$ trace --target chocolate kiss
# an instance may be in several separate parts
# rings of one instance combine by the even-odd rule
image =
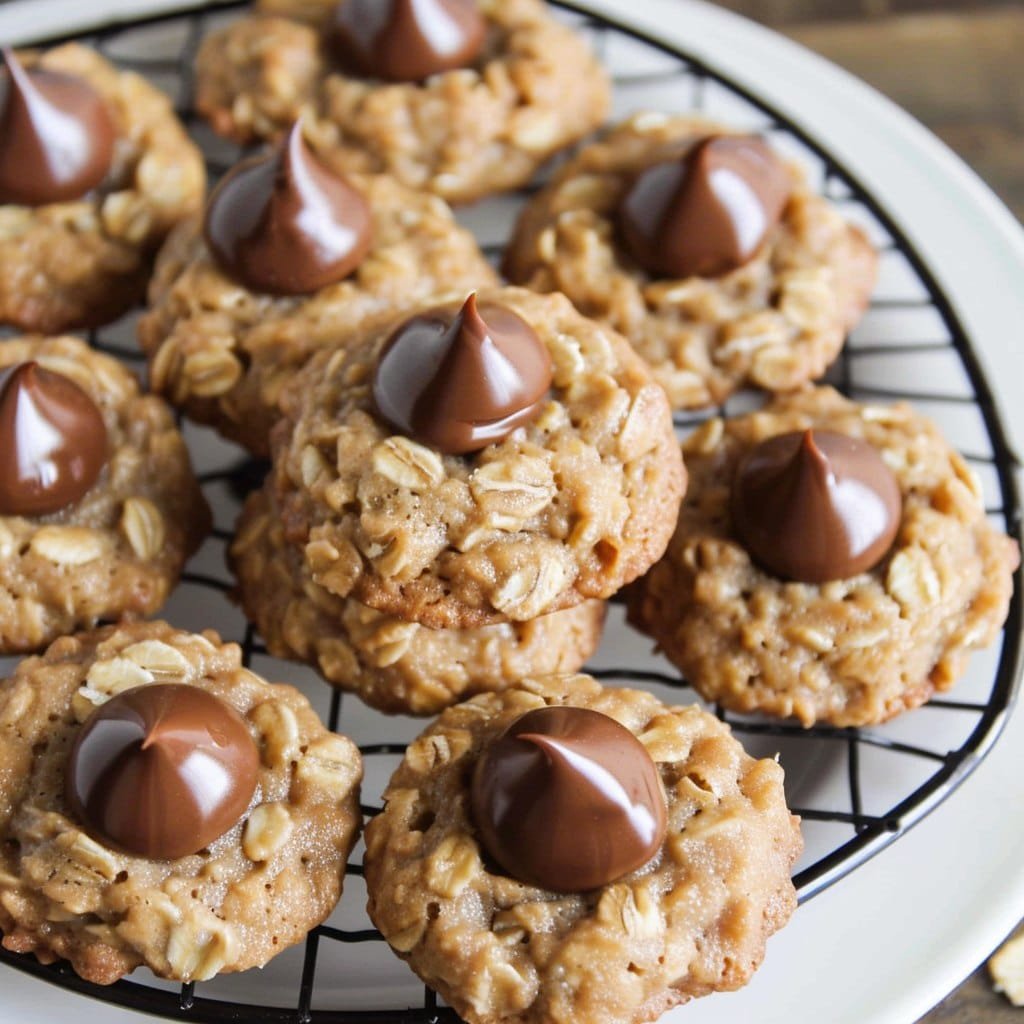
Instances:
[[[344,0],[338,7],[334,16],[332,36],[340,59],[363,76],[394,81],[420,81],[436,73],[472,65],[482,51],[486,36],[486,21],[473,0]]]
[[[733,484],[731,502],[734,528],[753,558],[776,576],[812,583],[848,578],[873,568],[890,549],[901,522],[902,501],[898,482],[877,451],[868,443],[833,432],[805,430],[777,436],[760,443],[739,464]]]
[[[381,352],[374,379],[373,395],[379,414],[400,432],[450,455],[477,451],[503,438],[538,415],[551,384],[551,363],[548,351],[531,326],[505,306],[487,303],[478,309],[476,294],[471,295],[457,314],[447,306],[414,317],[397,328]]]
[[[73,815],[86,830],[104,844],[152,860],[173,860],[202,851],[234,826],[250,804],[258,779],[259,752],[246,724],[234,709],[205,690],[181,684],[148,684],[122,692],[95,710],[81,729],[70,752],[66,774],[66,796]]]
[[[471,790],[472,812],[484,846],[497,863],[514,878],[555,892],[584,892],[607,884],[645,865],[659,851],[667,829],[666,803],[657,767],[645,748],[628,729],[609,717],[589,709],[555,706],[527,712],[482,751],[474,771]]]
[[[95,483],[107,459],[107,432],[102,415],[92,399],[71,380],[29,361],[8,367],[0,373],[0,514],[34,516],[56,512],[78,501]]]
[[[24,70],[11,48],[2,49],[7,71],[0,79],[0,203],[34,206],[79,199],[102,182],[111,166],[116,133],[109,111],[99,94],[81,78],[40,68]]]
[[[713,136],[695,145],[682,160],[656,164],[640,175],[621,203],[619,213],[621,229],[628,249],[639,264],[652,274],[671,279],[724,274],[744,264],[757,252],[785,208],[792,186],[790,174],[765,142],[753,136]]]
[[[363,196],[319,162],[304,142],[300,124],[295,123],[281,146],[240,163],[225,176],[212,195],[206,211],[205,238],[213,255],[223,270],[247,287],[272,294],[309,294],[349,276],[363,261],[372,241],[371,211]]]

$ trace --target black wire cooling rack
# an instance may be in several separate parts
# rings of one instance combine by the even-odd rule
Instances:
[[[759,130],[784,150],[795,151],[817,179],[825,195],[868,229],[896,288],[879,290],[865,319],[830,372],[828,379],[847,395],[866,401],[910,400],[966,438],[966,456],[995,500],[987,513],[1011,535],[1020,536],[1021,515],[1013,470],[1017,464],[969,338],[928,266],[880,201],[800,127],[720,72],[618,21],[596,18],[571,3],[556,4],[613,67],[618,105],[628,107],[632,96],[645,96],[643,107],[706,113]],[[904,740],[898,728],[842,729],[820,726],[811,729],[718,711],[747,746],[781,749],[787,772],[811,751],[828,762],[830,801],[792,808],[803,817],[805,837],[820,829],[810,862],[802,863],[794,879],[802,903],[844,877],[923,818],[963,781],[991,748],[1010,710],[1021,669],[1022,591],[1020,571],[1002,638],[966,699],[935,699],[915,715],[936,715],[933,745],[923,745],[918,734]],[[48,965],[0,949],[0,962],[61,986],[124,1007],[180,1021],[294,1024],[362,1021],[384,1024],[429,1024],[458,1020],[425,988],[420,1005],[393,1009],[314,1009],[318,964],[327,945],[377,944],[380,958],[392,957],[375,929],[327,925],[310,933],[290,987],[269,1005],[245,1000],[199,995],[192,983],[173,990],[158,982],[122,981],[105,989],[83,981],[65,964]],[[193,112],[191,71],[198,44],[209,28],[244,5],[219,3],[77,35],[122,66],[142,73],[174,96],[179,113],[205,152],[211,179],[219,177],[242,153],[215,137]],[[223,567],[223,553],[231,538],[231,521],[217,526],[204,554],[183,577],[179,609],[188,607],[190,592],[214,593],[223,602],[231,586]],[[242,496],[259,482],[264,468],[229,451],[225,462],[200,476],[214,507],[236,511]],[[591,674],[606,681],[685,690],[687,683],[665,661],[655,670],[611,662],[600,652]],[[116,325],[89,333],[92,345],[141,369],[144,360],[134,345],[132,316]],[[945,364],[957,385],[915,390],[887,369],[909,353],[925,371],[931,363]],[[887,785],[881,804],[874,779],[887,758],[917,765],[905,789],[894,795]],[[481,230],[485,206],[460,213],[493,259],[499,260],[505,231]],[[749,396],[739,395],[714,411],[676,417],[682,434],[711,415],[731,415],[750,407]],[[360,746],[367,765],[404,754],[404,742],[379,742]],[[259,638],[235,616],[246,664],[267,657]],[[332,690],[326,716],[331,729],[343,726],[341,692]],[[202,467],[200,446],[219,443],[200,433],[192,451]],[[516,207],[505,199],[500,221],[510,225]],[[291,678],[295,670],[281,665],[270,678]],[[360,877],[361,864],[351,863],[349,876]],[[927,384],[933,373],[913,374]],[[938,718],[958,723],[949,729]]]

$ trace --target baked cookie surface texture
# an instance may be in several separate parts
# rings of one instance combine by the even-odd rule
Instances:
[[[249,497],[238,524],[230,555],[244,611],[261,633],[272,655],[311,663],[331,683],[358,694],[366,703],[382,711],[421,715],[436,714],[454,702],[479,692],[503,689],[525,676],[576,671],[597,649],[606,613],[602,602],[592,601],[526,622],[505,623],[464,630],[434,630],[369,608],[354,599],[338,597],[314,583],[300,551],[284,542],[282,522],[270,496],[263,490]]]
[[[808,389],[772,400],[763,410],[730,420],[711,419],[683,444],[693,483],[665,557],[628,596],[631,622],[650,634],[703,697],[740,712],[754,711],[841,726],[878,724],[951,688],[962,673],[969,653],[993,642],[1006,617],[1019,555],[1017,543],[989,524],[978,479],[931,422],[905,405],[854,404],[830,388]],[[808,432],[836,434],[871,445],[893,476],[898,490],[893,540],[872,565],[847,575],[826,572],[824,581],[797,580],[765,568],[739,537],[734,488],[745,459],[771,439]],[[806,554],[811,527],[805,522],[800,550]],[[775,551],[786,546],[786,538],[776,530]],[[761,501],[762,514],[770,514],[769,502]]]
[[[270,684],[241,666],[240,649],[211,633],[191,634],[154,622],[116,626],[56,641],[44,655],[24,661],[0,687],[0,931],[7,950],[35,953],[43,963],[65,957],[86,980],[106,985],[144,964],[160,977],[191,982],[262,965],[327,917],[340,897],[345,864],[362,824],[357,799],[363,767],[352,742],[325,729],[303,696],[290,686]],[[118,729],[139,729],[159,756],[148,761],[145,744],[119,753],[101,727],[112,722]],[[243,800],[211,823],[210,798],[238,784]],[[217,782],[193,805],[188,785],[198,773]],[[169,793],[158,809],[138,797],[141,791]],[[125,844],[153,847],[147,855],[125,849]],[[168,714],[167,693],[178,704]],[[96,761],[109,767],[95,775]],[[207,830],[190,836],[193,825]]]
[[[192,471],[189,456],[170,409],[159,397],[140,394],[137,378],[120,363],[74,338],[24,337],[0,341],[0,434],[4,443],[0,465],[0,650],[6,653],[35,651],[62,635],[107,619],[144,617],[159,610],[175,585],[186,559],[195,551],[209,528],[210,513]]]
[[[217,131],[241,142],[278,137],[298,116],[306,120],[314,147],[326,162],[346,172],[388,173],[409,187],[430,191],[452,202],[466,202],[525,184],[548,157],[586,135],[603,121],[611,101],[608,77],[579,34],[559,23],[541,0],[455,0],[389,4],[384,28],[375,39],[364,38],[371,27],[380,27],[379,3],[356,0],[334,3],[274,0],[257,4],[254,13],[206,38],[197,57],[197,105]],[[431,38],[450,40],[453,20],[459,21],[455,65],[423,44]]]
[[[360,335],[371,326],[433,295],[466,295],[471,289],[493,285],[497,278],[470,233],[458,225],[446,204],[438,197],[412,191],[383,175],[337,176],[322,165],[303,140],[309,126],[293,125],[281,146],[237,166],[214,192],[205,217],[182,224],[162,250],[150,292],[150,310],[139,323],[139,342],[148,356],[152,387],[198,422],[209,424],[258,455],[267,455],[269,431],[279,415],[278,402],[285,385],[314,353]]]
[[[43,53],[10,54],[0,84],[0,321],[24,330],[50,333],[109,322],[142,299],[155,251],[174,225],[201,208],[206,182],[203,158],[175,115],[169,98],[133,72],[119,71],[96,52],[73,42]],[[82,130],[75,147],[67,146],[66,120],[77,121]]]
[[[823,198],[813,193],[798,169],[782,162],[765,143],[712,122],[688,116],[641,114],[617,127],[570,159],[523,211],[505,257],[505,271],[511,282],[545,292],[562,291],[586,315],[606,323],[628,338],[665,389],[675,410],[719,403],[740,386],[751,385],[779,393],[821,376],[840,351],[846,334],[860,319],[874,285],[877,257],[862,231],[848,224]]]
[[[468,1022],[620,1023],[651,1020],[687,999],[744,985],[764,957],[766,939],[788,920],[797,903],[789,872],[802,847],[798,821],[786,810],[779,764],[747,756],[725,725],[698,707],[670,707],[640,691],[604,688],[585,675],[524,681],[521,689],[483,695],[449,709],[411,745],[384,794],[385,810],[367,825],[365,868],[371,918],[397,953]],[[572,877],[607,880],[584,891],[573,891]],[[545,872],[544,885],[519,880],[532,869]],[[500,807],[510,800],[518,821],[502,821]],[[622,786],[606,784],[610,772]]]
[[[466,628],[527,619],[608,596],[646,570],[664,549],[686,480],[665,397],[622,337],[581,317],[562,296],[543,296],[517,289],[484,290],[464,304],[424,307],[401,324],[372,334],[358,347],[317,356],[285,397],[286,416],[274,433],[273,495],[283,517],[287,542],[300,548],[313,581],[331,593],[433,628]]]

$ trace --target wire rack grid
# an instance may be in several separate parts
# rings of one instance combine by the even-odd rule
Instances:
[[[827,378],[847,395],[867,401],[910,400],[937,419],[983,480],[992,521],[1019,537],[1021,516],[1013,469],[1018,466],[971,344],[945,293],[883,203],[797,125],[721,72],[630,27],[627,22],[598,18],[568,2],[559,2],[559,13],[589,37],[615,78],[615,117],[641,109],[699,112],[765,134],[780,150],[799,159],[825,195],[868,232],[882,256],[881,282],[869,310]],[[905,719],[874,729],[803,728],[716,709],[753,754],[778,754],[786,770],[789,805],[803,817],[807,850],[793,877],[802,903],[836,883],[923,818],[962,782],[995,742],[1014,700],[1021,666],[1022,591],[1019,571],[1008,620],[999,644],[974,660],[954,699],[937,699]],[[358,846],[339,913],[310,934],[304,946],[277,958],[259,985],[237,978],[179,987],[145,975],[103,989],[83,981],[65,964],[48,965],[0,950],[0,963],[116,1005],[181,1021],[293,1024],[363,1021],[385,1024],[428,1024],[458,1020],[429,989],[404,980],[404,970],[366,919]],[[265,469],[204,429],[183,425],[217,522],[211,538],[192,562],[164,615],[182,628],[215,628],[241,644],[246,662],[269,679],[286,679],[303,687],[330,725],[358,739],[368,772],[364,793],[377,795],[421,723],[379,716],[317,680],[311,671],[271,659],[253,630],[227,600],[231,587],[223,558],[242,497],[259,482]],[[215,137],[192,109],[192,66],[199,42],[208,31],[240,13],[241,3],[219,3],[77,35],[121,66],[141,73],[173,96],[180,114],[205,153],[212,181],[243,155],[238,148]],[[650,654],[650,644],[625,626],[620,608],[613,608],[607,637],[588,670],[605,682],[644,686],[676,702],[687,684],[667,662]],[[460,219],[474,230],[486,252],[497,262],[515,214],[534,187],[460,211]],[[142,371],[144,362],[133,339],[136,313],[90,335],[91,344]],[[760,401],[742,393],[715,410],[676,416],[681,436],[712,415],[737,415]],[[378,809],[371,802],[362,808],[367,817]]]

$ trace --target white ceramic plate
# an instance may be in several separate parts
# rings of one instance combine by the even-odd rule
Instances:
[[[973,968],[1024,912],[1024,822],[1017,813],[1024,793],[1019,751],[1024,743],[1024,715],[1017,714],[982,767],[924,822],[870,862],[801,908],[790,925],[770,942],[765,965],[745,991],[698,1001],[663,1018],[667,1021],[725,1024],[749,1020],[765,1024],[911,1024]],[[982,354],[990,380],[1001,394],[1013,438],[1024,438],[1024,412],[1010,390],[1021,375],[1023,358],[1011,335],[1024,320],[1024,234],[983,185],[936,140],[895,107],[841,71],[775,35],[708,5],[675,0],[589,0],[581,5],[687,50],[765,99],[820,141],[883,202],[930,264]],[[316,1008],[417,1004],[420,990],[380,949],[363,946],[323,954],[318,972]],[[90,1024],[119,1024],[140,1019],[1,968],[0,1021],[57,1022],[73,1015]],[[62,0],[36,0],[0,8],[0,40],[15,41],[40,33],[40,25],[59,25],[62,33],[96,21],[98,5]],[[265,971],[220,980],[200,993],[279,1005],[293,998],[297,951],[284,954]],[[807,756],[785,761],[791,801],[804,807],[827,801],[836,771],[826,750]],[[212,623],[229,635],[239,636],[240,618],[221,603],[197,602],[191,594],[173,600],[167,617],[188,628]],[[349,701],[341,727],[365,742],[411,738],[419,726],[383,720]],[[603,664],[644,664],[647,646],[634,633],[613,627],[597,661]],[[686,108],[686,100],[646,85],[617,95],[617,113],[650,106]],[[203,469],[228,464],[236,453],[204,432],[189,431]],[[462,214],[482,237],[499,238],[507,220],[499,204]],[[182,5],[164,0],[103,5],[118,18]],[[358,926],[361,880],[348,880],[342,923]],[[893,724],[927,746],[930,719],[922,712]],[[907,371],[946,384],[956,368],[928,367],[915,356]],[[325,712],[327,689],[306,673],[305,686]],[[750,114],[720,95],[714,112],[742,118]],[[982,657],[972,665],[973,678],[983,688],[993,661]],[[907,287],[898,266],[884,271],[882,287]],[[216,553],[206,552],[198,566],[223,577]],[[376,761],[368,790],[379,789],[389,765]],[[956,443],[971,448],[973,426],[966,426]],[[619,52],[617,60],[649,60],[652,56]],[[268,664],[270,678],[294,677]]]

